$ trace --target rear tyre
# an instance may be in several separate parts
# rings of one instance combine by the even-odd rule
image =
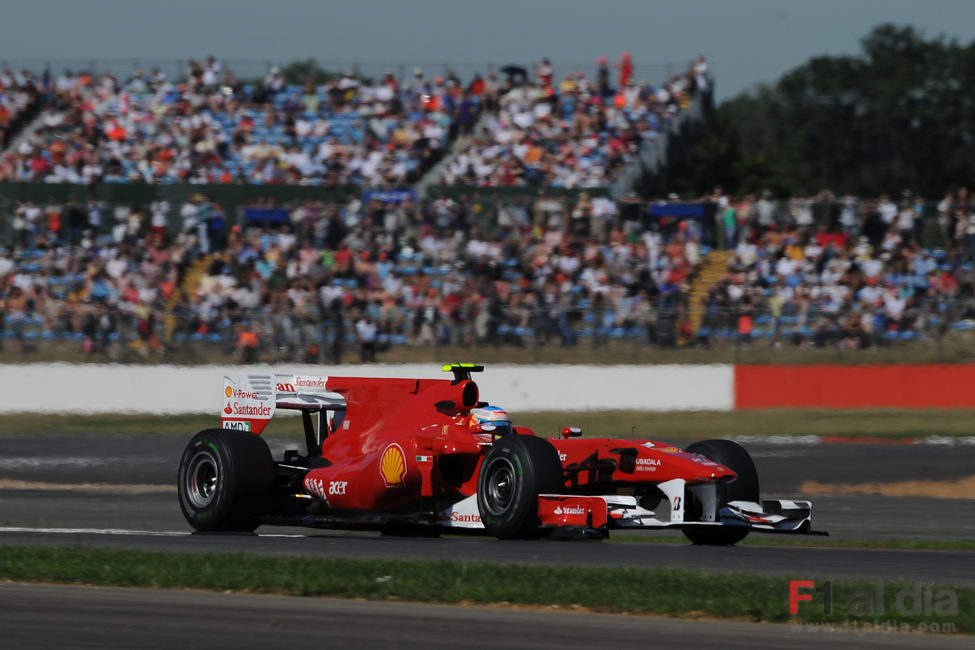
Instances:
[[[183,515],[192,527],[201,531],[252,531],[259,525],[261,516],[268,514],[273,504],[275,468],[269,448],[263,439],[252,433],[219,429],[207,429],[196,434],[187,446],[180,460],[178,479],[178,496]]]
[[[737,477],[729,482],[717,484],[717,504],[719,508],[732,501],[739,500],[759,502],[759,478],[753,462],[748,452],[740,445],[732,441],[718,439],[697,442],[689,446],[685,451],[698,454],[736,471]],[[748,536],[749,529],[745,527],[722,526],[692,529],[684,529],[684,534],[692,543],[700,545],[733,545]]]
[[[540,532],[537,510],[539,493],[560,492],[563,482],[562,466],[557,451],[548,441],[532,436],[512,435],[498,438],[484,457],[478,477],[477,503],[482,523],[488,533],[501,539],[526,538],[537,538]]]

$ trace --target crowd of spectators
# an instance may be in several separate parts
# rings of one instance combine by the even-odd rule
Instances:
[[[442,155],[452,134],[470,128],[481,109],[484,83],[464,85],[453,74],[430,79],[418,68],[409,83],[402,85],[389,73],[374,81],[361,79],[351,71],[322,84],[287,84],[279,68],[272,68],[260,83],[241,83],[212,56],[203,63],[191,62],[186,79],[171,80],[157,71],[147,74],[138,70],[124,82],[112,74],[62,73],[43,92],[47,109],[40,125],[0,159],[0,180],[90,184],[95,182],[300,184],[331,186],[361,185],[378,186],[411,183]]]
[[[226,249],[215,259],[197,294],[180,307],[191,330],[221,331],[257,317],[276,348],[320,351],[337,358],[342,341],[356,340],[363,344],[364,361],[370,359],[376,346],[401,344],[414,345],[537,344],[575,345],[580,335],[604,340],[635,331],[640,338],[659,331],[653,324],[663,310],[671,320],[683,309],[688,280],[701,256],[697,242],[679,237],[664,243],[657,233],[611,218],[601,235],[572,228],[572,217],[563,203],[554,200],[519,202],[498,208],[464,197],[415,203],[408,199],[398,204],[353,199],[341,205],[318,205],[309,201],[290,212],[291,222],[273,226],[254,221],[231,233]]]
[[[702,56],[682,75],[674,75],[657,86],[633,78],[634,68],[630,53],[623,53],[615,80],[605,56],[599,58],[596,78],[590,80],[582,70],[569,72],[559,81],[552,63],[546,58],[534,68],[534,79],[525,71],[518,83],[511,83],[500,96],[498,112],[491,116],[484,133],[476,134],[442,174],[441,182],[446,185],[462,184],[485,187],[542,186],[569,188],[605,187],[635,156],[643,142],[654,139],[668,126],[678,112],[688,107],[692,96],[708,95],[711,85],[707,63]]]
[[[713,345],[716,341],[858,347],[939,335],[951,327],[975,330],[975,202],[964,188],[932,203],[910,194],[869,200],[823,192],[780,200],[767,193],[734,197],[720,191],[690,200],[609,200],[603,191],[643,142],[655,136],[699,94],[711,92],[706,60],[656,87],[634,79],[633,58],[624,53],[614,71],[603,57],[592,81],[580,70],[559,78],[551,61],[464,81],[451,73],[429,78],[418,67],[406,81],[389,74],[367,81],[350,71],[321,83],[289,84],[276,67],[257,83],[242,83],[215,58],[191,63],[183,80],[137,71],[123,83],[110,73],[32,77],[5,70],[0,77],[0,139],[15,132],[46,108],[38,126],[0,156],[0,179],[52,183],[194,183],[201,189],[177,206],[160,197],[146,205],[73,200],[21,201],[6,209],[0,260],[0,340],[78,340],[85,352],[101,352],[117,341],[160,352],[182,341],[209,341],[252,361],[266,350],[304,360],[339,360],[346,345],[358,342],[364,362],[391,345],[575,345],[583,338],[597,346],[621,337],[662,345]],[[282,205],[265,198],[232,215],[207,197],[205,185],[231,183],[390,187],[413,182],[460,137],[459,154],[443,169],[443,185],[526,188],[523,195],[491,195],[491,189],[418,201],[410,191],[350,192],[344,201],[309,199]],[[690,290],[711,248],[731,251],[726,272],[692,303]],[[201,279],[187,295],[179,289],[188,268],[198,258],[208,261]],[[548,187],[581,190],[567,197],[546,194]]]
[[[184,296],[174,290],[190,261],[202,255],[203,236],[195,220],[185,222],[179,232],[157,233],[139,207],[75,203],[60,207],[65,220],[77,219],[78,237],[56,232],[43,219],[25,248],[19,242],[0,253],[0,296],[9,315],[4,325],[9,338],[23,339],[26,330],[41,338],[78,338],[89,352],[103,349],[107,341],[128,337],[149,348],[164,349],[164,314],[175,315],[172,341],[205,340],[238,346],[241,359],[254,357],[253,335],[261,338],[261,350],[284,351],[300,359],[337,358],[350,342],[360,342],[366,361],[388,345],[460,344],[575,345],[580,337],[592,337],[598,345],[613,336],[633,335],[658,339],[658,318],[673,322],[659,342],[675,342],[677,314],[686,314],[686,289],[702,254],[696,240],[679,234],[667,241],[635,221],[622,219],[613,201],[583,196],[575,206],[556,200],[517,200],[502,206],[488,205],[477,197],[393,203],[354,198],[334,205],[310,200],[287,209],[287,223],[248,219],[227,229],[225,240],[211,237],[208,267],[195,291]],[[177,209],[182,214],[214,208],[202,194]],[[592,204],[604,203],[600,227],[589,214]],[[38,209],[25,202],[18,211]],[[256,214],[274,210],[265,203]]]
[[[52,204],[44,207],[44,220],[57,212],[80,215],[87,227],[77,229],[77,239],[61,239],[46,224],[33,233],[29,248],[0,247],[0,348],[6,339],[14,339],[24,352],[40,338],[58,342],[76,341],[85,353],[104,352],[120,338],[135,342],[146,350],[161,350],[160,328],[168,300],[178,285],[181,272],[192,258],[192,251],[179,239],[169,243],[152,231],[134,227],[134,221],[123,221],[109,234],[94,236],[88,214],[98,215],[101,208],[98,204],[86,206],[73,202],[67,206]],[[28,213],[41,209],[31,204],[23,204]],[[119,206],[119,214],[130,209]]]
[[[10,144],[12,134],[16,133],[27,123],[35,117],[40,108],[40,90],[29,72],[23,71],[16,73],[6,66],[0,74],[0,151]]]
[[[705,301],[706,312],[701,337],[717,334],[735,337],[744,342],[765,336],[776,342],[802,342],[819,347],[831,345],[859,348],[942,333],[950,326],[967,330],[967,320],[975,317],[971,302],[975,247],[969,246],[975,238],[975,208],[964,190],[947,196],[937,205],[905,192],[897,201],[885,194],[876,200],[861,200],[854,196],[836,197],[826,190],[815,197],[795,196],[786,201],[776,201],[766,192],[762,196],[726,197],[718,188],[708,200],[726,245],[734,251],[725,276],[710,289]]]
[[[77,339],[85,351],[97,352],[119,339],[149,351],[185,341],[210,341],[246,360],[271,352],[278,358],[339,361],[349,345],[359,343],[364,361],[391,345],[577,345],[581,338],[597,346],[619,337],[659,345],[710,344],[723,339],[748,344],[766,337],[773,344],[862,347],[932,335],[973,318],[974,208],[964,191],[931,205],[909,197],[868,201],[824,195],[776,201],[769,196],[733,198],[717,191],[700,204],[712,205],[713,236],[734,223],[725,243],[731,254],[726,274],[708,288],[702,304],[688,302],[695,274],[710,253],[703,218],[661,218],[658,207],[679,202],[611,201],[601,196],[482,198],[479,194],[422,201],[349,198],[338,203],[309,200],[281,207],[266,201],[247,207],[239,224],[200,193],[178,207],[159,200],[149,206],[103,205],[99,201],[16,205],[14,213],[28,223],[0,249],[0,310],[6,339]],[[207,268],[188,296],[176,289],[192,261],[206,255]],[[948,237],[936,247],[924,242],[929,236]],[[167,313],[174,317],[171,329],[164,328]]]
[[[686,72],[656,85],[634,79],[634,64],[625,52],[615,75],[603,56],[591,82],[580,69],[557,81],[553,64],[546,59],[530,73],[513,65],[499,76],[494,72],[462,80],[452,72],[429,76],[417,67],[410,78],[401,80],[390,72],[369,80],[349,70],[324,82],[287,83],[282,70],[273,66],[262,80],[244,83],[213,56],[201,62],[190,61],[185,78],[170,79],[160,72],[136,70],[125,80],[110,72],[44,74],[36,91],[28,76],[6,74],[0,80],[0,137],[3,131],[4,106],[26,111],[25,105],[44,105],[43,119],[12,149],[0,155],[0,180],[57,183],[235,183],[381,187],[414,183],[461,137],[464,149],[443,174],[443,183],[500,186],[604,187],[631,160],[642,142],[655,137],[696,94],[708,93],[711,83],[706,61],[701,57]],[[482,132],[474,128],[483,113],[491,116]]]

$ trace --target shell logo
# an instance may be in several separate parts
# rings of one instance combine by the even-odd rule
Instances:
[[[232,396],[232,390],[230,386],[227,386],[225,390],[225,394],[228,398]]]
[[[380,473],[387,488],[400,487],[405,484],[406,466],[406,462],[405,455],[401,447],[395,443],[388,445],[382,454],[380,461]]]

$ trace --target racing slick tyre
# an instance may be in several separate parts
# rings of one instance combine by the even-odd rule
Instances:
[[[477,504],[482,523],[488,533],[502,539],[539,537],[540,531],[537,510],[539,493],[561,492],[563,481],[562,465],[557,452],[553,445],[544,439],[525,435],[511,435],[498,438],[484,457],[478,478]]]
[[[192,527],[200,531],[253,531],[260,524],[260,517],[270,512],[274,497],[275,466],[267,443],[255,433],[218,429],[206,429],[192,437],[181,458],[178,476],[178,496],[183,515]]]
[[[740,445],[732,441],[716,439],[697,442],[687,447],[686,452],[698,454],[733,470],[737,475],[735,479],[717,485],[717,507],[719,508],[731,501],[740,500],[759,502],[759,480],[755,466],[748,452]],[[690,528],[683,531],[686,537],[693,543],[699,545],[732,545],[744,539],[750,530],[746,526],[723,526],[722,527]]]

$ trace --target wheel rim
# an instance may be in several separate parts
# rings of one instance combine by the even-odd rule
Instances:
[[[184,483],[185,492],[194,507],[200,509],[207,507],[214,500],[219,479],[219,467],[213,454],[208,451],[200,451],[191,459]]]
[[[488,510],[491,514],[498,515],[504,513],[508,508],[513,500],[515,492],[515,480],[516,472],[513,464],[508,458],[496,458],[488,468],[484,500]]]

